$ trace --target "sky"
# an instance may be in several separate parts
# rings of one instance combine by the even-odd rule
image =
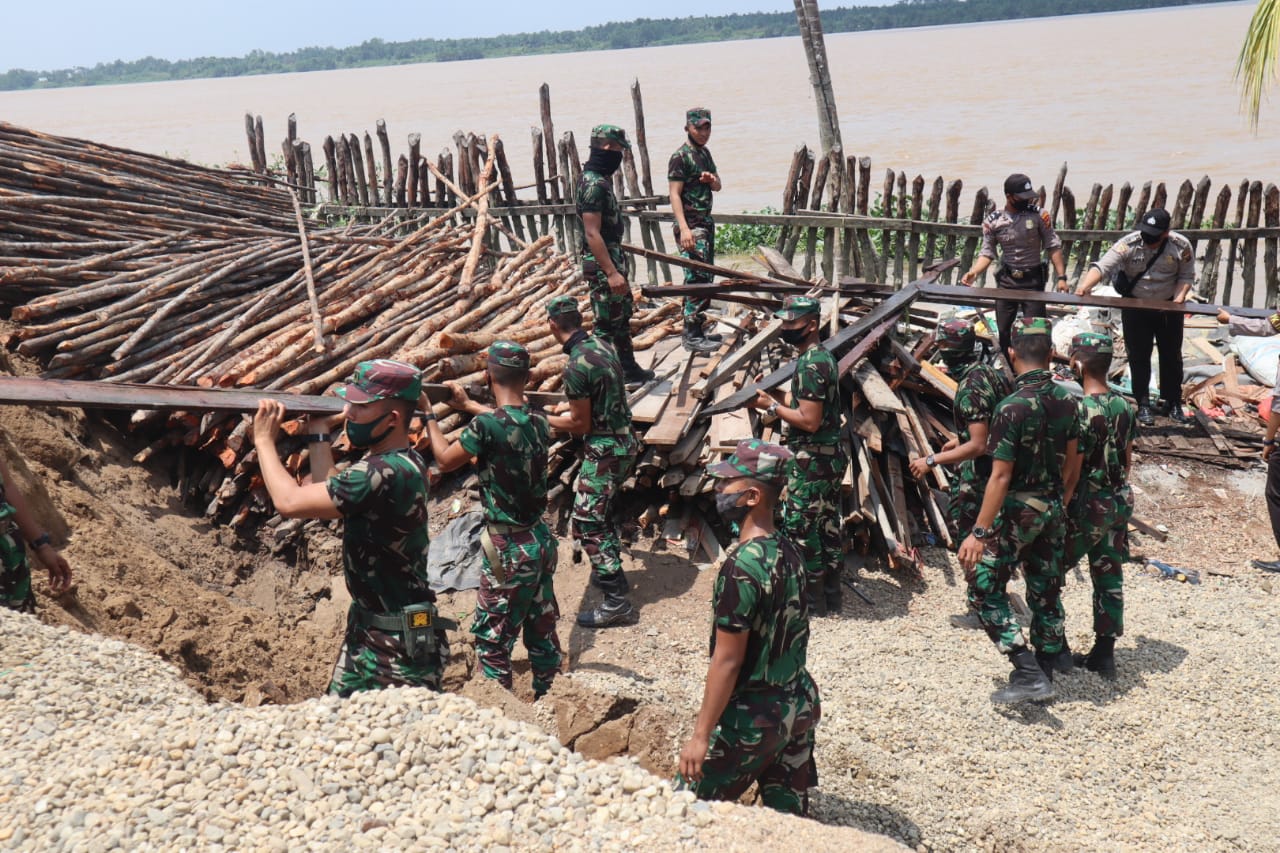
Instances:
[[[221,0],[193,3],[182,0],[57,0],[42,2],[4,0],[0,40],[0,71],[16,68],[44,71],[152,56],[173,61],[200,56],[241,56],[255,49],[284,53],[306,46],[353,46],[373,37],[393,42],[421,38],[477,37],[542,30],[567,30],[638,17],[663,18],[764,11],[794,11],[794,4],[785,0],[650,0],[634,5],[576,0],[539,3],[534,0],[492,0],[488,2],[408,2],[392,0],[307,0]],[[891,0],[841,0],[837,5],[878,5]]]

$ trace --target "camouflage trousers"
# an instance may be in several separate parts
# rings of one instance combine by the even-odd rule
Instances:
[[[629,587],[623,574],[620,552],[621,547],[616,526],[610,518],[613,502],[618,489],[630,474],[634,464],[637,445],[633,435],[620,436],[588,436],[584,441],[584,455],[575,485],[574,503],[571,514],[571,532],[592,564],[591,583],[607,593],[624,595]]]
[[[530,660],[535,696],[546,694],[559,670],[561,659],[561,647],[556,628],[559,611],[553,584],[557,558],[555,538],[545,523],[540,523],[531,529],[492,535],[492,541],[502,568],[503,582],[498,582],[486,557],[477,598],[476,614],[471,630],[476,639],[477,655],[485,677],[496,680],[509,690],[513,687],[511,656],[517,637],[521,635]]]
[[[348,613],[348,623],[343,646],[336,661],[328,691],[332,695],[347,697],[356,692],[396,686],[425,687],[434,690],[440,690],[445,663],[448,657],[448,640],[444,629],[436,632],[437,648],[416,660],[408,657],[400,633],[362,627],[355,622],[354,606]]]
[[[1129,488],[1125,486],[1121,491],[1093,493],[1073,499],[1067,518],[1067,544],[1066,567],[1074,566],[1082,556],[1088,554],[1093,593],[1093,625],[1095,636],[1120,637],[1124,633],[1123,564],[1128,556],[1128,521],[1132,514],[1132,500]]]
[[[840,446],[821,450],[835,449],[835,453],[827,455],[801,445],[789,447],[795,455],[788,465],[787,485],[781,504],[781,525],[785,534],[798,546],[804,561],[807,582],[814,591],[830,587],[838,586],[843,560],[843,543],[841,533],[841,485],[848,460]]]
[[[713,732],[703,767],[703,778],[689,787],[702,800],[737,800],[754,782],[758,784],[763,805],[785,813],[804,815],[808,810],[808,790],[818,783],[814,751],[816,727],[821,717],[821,705],[817,687],[807,672],[802,672],[794,687],[779,690],[745,691],[732,696]],[[677,785],[684,781],[677,775]]]
[[[634,362],[634,349],[631,336],[630,323],[634,309],[634,302],[630,291],[624,294],[615,294],[610,290],[606,274],[595,261],[590,259],[583,262],[583,275],[589,290],[594,322],[594,332],[613,346],[624,368]],[[615,265],[620,271],[626,267],[615,258]]]
[[[956,476],[950,481],[950,495],[947,511],[953,540],[958,544],[972,531],[981,508],[983,490],[980,486],[967,482]]]
[[[15,525],[9,522],[4,524],[4,531],[0,536],[0,606],[16,611],[34,614],[36,610],[31,580],[31,570],[25,546]]]
[[[681,257],[709,264],[715,264],[715,226],[710,217],[695,217],[686,213],[687,221],[694,238],[695,244],[692,250],[679,249]],[[710,300],[703,298],[685,297],[683,303],[683,318],[686,323],[694,322],[706,311]],[[715,276],[708,273],[687,268],[684,271],[684,284],[711,284]],[[677,224],[674,230],[675,244],[679,246],[680,230]]]
[[[1065,615],[1061,603],[1065,542],[1065,514],[1060,500],[1050,495],[1009,494],[1005,499],[994,535],[987,540],[982,558],[966,576],[969,603],[977,613],[989,638],[1005,653],[1025,645],[1021,630],[1014,618],[1006,588],[1019,561],[1023,564],[1027,590],[1027,603],[1032,612],[1030,639],[1036,650],[1050,654],[1060,652],[1063,643]]]

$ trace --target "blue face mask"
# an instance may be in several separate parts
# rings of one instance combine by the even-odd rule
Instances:
[[[351,445],[356,448],[365,448],[373,446],[385,439],[392,432],[392,426],[375,435],[374,431],[381,422],[391,415],[392,411],[388,411],[367,423],[357,423],[349,419],[345,422],[345,433]]]
[[[732,493],[734,494],[716,493],[715,498],[717,512],[726,523],[740,523],[750,511],[751,507],[746,505],[738,505],[738,500],[742,498],[744,492]]]

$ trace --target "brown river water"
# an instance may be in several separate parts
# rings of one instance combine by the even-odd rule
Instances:
[[[964,180],[967,192],[982,183],[997,191],[1006,173],[1024,170],[1038,183],[1051,185],[1062,162],[1070,163],[1070,183],[1083,201],[1092,182],[1196,179],[1207,173],[1215,183],[1280,179],[1279,112],[1265,104],[1259,134],[1253,135],[1241,111],[1231,75],[1253,1],[1206,6],[909,30],[828,35],[827,42],[846,153],[872,157],[875,187],[888,167]],[[781,187],[795,146],[818,141],[813,95],[798,37],[695,45],[223,79],[0,93],[0,119],[28,127],[213,164],[248,161],[242,115],[261,114],[266,124],[268,157],[278,151],[289,112],[298,114],[299,134],[318,150],[325,133],[372,131],[377,118],[387,119],[395,155],[405,151],[408,132],[422,133],[424,155],[438,151],[460,130],[501,134],[518,182],[532,178],[529,127],[538,122],[538,85],[549,83],[557,134],[572,129],[583,148],[590,126],[603,121],[633,126],[629,84],[637,78],[643,87],[650,152],[659,186],[668,155],[681,141],[684,108],[703,104],[714,112],[712,148],[725,184],[717,210],[750,210],[780,205]]]

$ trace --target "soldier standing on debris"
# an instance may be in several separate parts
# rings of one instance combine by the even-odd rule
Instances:
[[[1190,242],[1182,235],[1170,230],[1170,216],[1166,210],[1156,207],[1141,216],[1138,230],[1118,240],[1087,272],[1077,291],[1087,296],[1100,281],[1116,276],[1116,289],[1124,296],[1183,304],[1195,283],[1194,256]],[[1122,327],[1131,378],[1132,392],[1138,407],[1138,421],[1145,426],[1154,425],[1154,414],[1166,414],[1177,423],[1190,422],[1181,405],[1183,370],[1182,354],[1184,317],[1181,311],[1159,311],[1125,308],[1122,312]],[[1159,352],[1159,386],[1162,399],[1153,413],[1149,400],[1152,346]]]
[[[421,401],[433,455],[442,472],[455,470],[473,459],[477,466],[485,525],[481,534],[486,571],[482,573],[472,631],[483,673],[509,690],[514,686],[510,655],[521,632],[529,656],[535,698],[545,695],[558,672],[562,654],[555,624],[559,614],[553,583],[558,544],[542,517],[547,503],[547,475],[550,429],[545,415],[529,408],[524,394],[530,367],[530,354],[523,345],[500,340],[489,347],[486,374],[497,409],[472,401],[458,383],[449,383],[453,395],[448,404],[474,417],[455,442],[449,442],[437,423],[425,395]]]
[[[568,402],[548,419],[552,427],[583,437],[583,457],[575,488],[571,519],[574,537],[591,562],[591,583],[604,593],[604,600],[597,608],[581,610],[576,622],[583,627],[601,628],[634,621],[635,609],[628,597],[629,585],[622,566],[618,533],[610,515],[617,492],[634,465],[639,444],[632,429],[631,414],[618,357],[606,339],[585,333],[576,300],[570,296],[557,296],[546,304],[550,330],[570,357],[563,374],[563,388]]]
[[[938,464],[959,466],[952,479],[948,510],[954,541],[959,543],[971,532],[980,509],[982,492],[991,474],[992,462],[988,449],[989,428],[997,406],[1013,389],[1003,372],[984,362],[976,346],[976,335],[972,324],[962,320],[950,320],[939,325],[935,338],[940,356],[950,376],[958,382],[953,403],[954,427],[958,436],[948,441],[938,453],[911,459],[909,468],[917,479],[923,480],[931,469]],[[952,617],[952,623],[960,627],[982,628],[981,623],[971,609],[964,617]]]
[[[329,433],[308,434],[312,484],[299,485],[281,462],[275,445],[286,407],[275,400],[261,400],[252,430],[264,482],[277,511],[286,518],[344,519],[343,564],[345,582],[352,597],[343,644],[328,692],[346,697],[357,691],[395,686],[421,686],[439,690],[449,647],[444,629],[455,625],[438,617],[427,573],[428,533],[427,464],[409,444],[408,425],[421,392],[420,371],[408,364],[381,359],[359,363],[352,377],[335,392],[346,400],[345,433],[352,447],[366,451],[366,455],[345,470],[334,474]]]
[[[1009,176],[1004,183],[1006,207],[988,215],[983,223],[983,240],[980,254],[969,271],[961,278],[964,285],[972,285],[997,257],[997,245],[1001,256],[1001,267],[994,277],[999,288],[1040,292],[1046,288],[1048,265],[1042,259],[1046,251],[1054,268],[1059,284],[1065,284],[1067,277],[1062,242],[1054,229],[1048,212],[1040,210],[1037,204],[1038,195],[1027,175],[1016,173]],[[997,300],[996,307],[1000,351],[1005,352],[1009,346],[1012,324],[1020,309],[1023,317],[1046,317],[1045,303]]]
[[[671,156],[668,167],[669,195],[675,220],[675,238],[683,257],[709,264],[715,264],[715,225],[712,217],[713,193],[721,190],[722,186],[711,152],[706,146],[711,134],[711,113],[707,108],[697,107],[687,110],[685,128],[688,140]],[[705,333],[707,299],[686,296],[683,303],[684,347],[693,352],[715,352],[722,340],[719,335]],[[711,284],[714,277],[708,273],[686,268],[684,272],[684,284]]]
[[[1067,511],[1067,567],[1073,566],[1087,553],[1093,590],[1094,648],[1086,655],[1074,655],[1073,662],[1107,678],[1115,678],[1114,643],[1123,633],[1123,564],[1128,554],[1128,523],[1133,511],[1133,497],[1127,482],[1133,441],[1137,438],[1136,410],[1127,400],[1109,389],[1106,377],[1112,361],[1113,343],[1108,335],[1088,332],[1075,335],[1068,357],[1085,393],[1079,404],[1080,427],[1079,450],[1082,463],[1079,484]]]
[[[841,484],[849,461],[840,440],[842,425],[837,361],[819,342],[820,310],[818,299],[805,296],[788,297],[775,316],[783,320],[781,339],[800,350],[791,384],[790,403],[761,391],[750,405],[782,420],[787,426],[784,442],[794,455],[788,466],[788,480],[782,511],[782,529],[801,549],[808,578],[809,605],[819,616],[840,612],[842,605],[841,575],[843,566]]]
[[[1269,409],[1263,442],[1262,458],[1267,464],[1267,480],[1265,490],[1265,497],[1272,530],[1278,548],[1280,548],[1280,456],[1275,453],[1277,433],[1280,429],[1280,371],[1278,371]],[[1280,312],[1265,319],[1257,319],[1231,316],[1226,309],[1220,309],[1217,318],[1220,323],[1229,324],[1229,333],[1233,335],[1258,336],[1270,336],[1280,334]],[[1271,572],[1280,572],[1280,560],[1267,561],[1254,559],[1251,564],[1256,568]]]
[[[72,572],[66,560],[52,544],[51,534],[41,530],[23,494],[18,488],[7,464],[0,458],[0,606],[13,610],[32,614],[36,613],[36,601],[31,585],[31,567],[27,554],[27,545],[48,571],[51,595],[58,596],[72,589]]]
[[[1076,402],[1052,381],[1048,368],[1052,345],[1049,322],[1042,318],[1015,320],[1009,357],[1017,375],[1014,392],[998,405],[988,438],[994,465],[974,528],[959,548],[958,559],[966,574],[970,604],[975,608],[991,641],[1014,663],[1009,685],[991,695],[994,702],[1009,703],[1053,697],[1052,670],[1070,671],[1072,663],[1065,639],[1063,612],[1060,597],[1063,580],[1065,523],[1063,501],[1071,498],[1079,472],[1078,438],[1080,429]],[[1032,618],[1031,641],[1037,653],[1030,652],[1011,612],[1006,587],[1018,562],[1023,563]]]
[[[633,299],[626,275],[626,265],[621,246],[624,227],[620,207],[612,186],[612,177],[622,161],[623,149],[631,147],[622,128],[612,125],[597,125],[591,131],[589,159],[583,164],[583,173],[576,191],[576,205],[582,228],[581,256],[583,276],[589,288],[595,320],[595,334],[609,342],[616,352],[627,383],[642,383],[653,378],[653,372],[641,368],[635,361],[629,323],[633,312]]]
[[[725,521],[740,524],[739,541],[730,549],[715,581],[712,604],[711,662],[693,734],[680,752],[677,784],[687,781],[700,799],[735,800],[758,781],[762,803],[779,811],[803,815],[808,812],[808,789],[818,784],[813,752],[816,726],[822,716],[818,690],[806,668],[809,625],[804,591],[806,579],[801,557],[793,542],[774,528],[774,512],[791,452],[784,448],[755,438],[741,442],[729,459],[708,467],[707,473],[717,479],[716,506]]]

